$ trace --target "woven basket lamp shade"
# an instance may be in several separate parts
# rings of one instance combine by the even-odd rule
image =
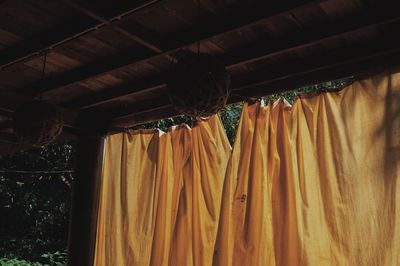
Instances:
[[[223,64],[210,55],[198,53],[186,56],[179,60],[168,84],[170,100],[174,108],[180,113],[188,115],[197,118],[206,118],[217,113],[225,106],[229,96],[230,88],[230,76],[225,68]]]
[[[43,146],[52,143],[61,132],[62,132],[63,124],[61,113],[56,106],[41,100],[34,100],[36,101],[31,101],[24,104],[16,110],[13,120],[14,122],[14,131],[22,141],[26,141],[35,146]]]

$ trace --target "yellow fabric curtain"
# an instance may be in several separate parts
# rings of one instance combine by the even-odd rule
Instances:
[[[116,134],[108,137],[98,220],[95,259],[95,265],[316,265],[400,265],[400,185],[397,179],[400,175],[400,74],[387,74],[356,82],[341,91],[301,97],[291,107],[282,100],[266,107],[259,103],[244,106],[233,150],[231,150],[218,116],[202,121],[192,129],[181,125],[168,133],[154,132],[139,132],[135,134]]]
[[[217,234],[223,184],[225,173],[231,150],[230,145],[218,116],[214,116],[207,121],[200,122],[193,129],[183,126],[175,128],[170,132],[163,134],[158,131],[144,131],[133,134],[117,134],[107,137],[106,154],[98,218],[95,265],[117,266],[122,265],[211,265]]]

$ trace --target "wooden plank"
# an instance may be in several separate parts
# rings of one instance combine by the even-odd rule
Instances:
[[[378,16],[373,17],[369,16],[364,16],[360,18],[354,18],[350,21],[346,20],[333,24],[329,27],[320,28],[320,30],[314,30],[311,32],[307,32],[299,39],[275,42],[269,40],[264,42],[260,40],[257,44],[242,48],[222,56],[220,58],[226,65],[228,70],[241,65],[263,60],[308,47],[313,47],[314,45],[347,35],[355,34],[358,31],[363,31],[395,22],[400,20],[400,14],[390,14],[386,17]],[[115,88],[111,88],[99,93],[79,98],[66,103],[63,106],[70,108],[83,109],[103,104],[114,100],[118,98],[127,96],[134,97],[136,94],[150,92],[166,86],[165,81],[167,76],[163,75],[149,78],[141,81],[128,83]]]
[[[98,22],[88,18],[82,17],[75,17],[60,26],[57,26],[49,30],[34,36],[30,39],[19,42],[18,44],[6,49],[7,50],[2,51],[2,56],[0,56],[0,69],[4,69],[4,68],[22,60],[29,58],[35,55],[40,55],[42,50],[47,49],[64,40],[68,36],[73,36],[80,32],[87,30],[87,29],[95,26]]]
[[[117,25],[115,25],[110,22],[105,18],[99,15],[92,11],[92,7],[85,7],[81,4],[76,3],[71,0],[62,0],[63,2],[72,7],[78,11],[95,20],[108,26],[111,26],[117,32],[140,44],[149,49],[157,53],[161,53],[163,50],[158,42],[155,37],[149,37],[149,33],[147,33],[142,29],[137,26],[137,30],[141,33],[133,33],[130,31],[128,31],[121,27]]]
[[[0,92],[0,111],[4,114],[9,114],[11,119],[11,116],[18,107],[22,104],[28,101],[33,100],[10,92],[1,91],[3,92]],[[76,112],[63,108],[59,107],[62,114],[64,122],[65,125],[71,127],[81,127],[83,126],[79,124],[79,114]]]
[[[312,69],[305,69],[302,71],[295,73],[288,73],[280,77],[276,77],[270,80],[261,81],[236,88],[234,93],[241,96],[243,100],[250,97],[261,97],[267,95],[273,94],[320,83],[335,80],[342,78],[353,76],[365,78],[383,71],[390,71],[395,68],[398,72],[400,56],[400,48],[390,51],[386,51],[380,54],[370,55],[362,58],[358,58],[330,64]]]
[[[110,89],[108,89],[94,95],[88,95],[71,101],[66,103],[62,104],[65,108],[78,109],[80,110],[85,109],[113,101],[117,98],[127,96],[127,95],[132,96],[136,93],[144,93],[158,90],[159,89],[165,87],[165,81],[164,83],[166,77],[163,75],[153,78],[145,79],[142,83],[138,82],[133,82],[121,85],[121,86]]]
[[[259,97],[317,83],[355,75],[361,75],[367,73],[374,73],[399,66],[400,56],[400,41],[391,44],[385,40],[380,44],[372,44],[364,49],[357,47],[343,51],[338,51],[322,58],[318,57],[310,60],[310,63],[306,63],[308,59],[301,60],[297,65],[287,69],[279,69],[274,73],[265,73],[261,71],[240,77],[233,80],[232,96],[229,101],[230,103],[252,97]],[[144,122],[143,116],[149,120],[156,120],[179,114],[173,111],[166,95],[160,95],[158,98],[151,101],[151,108],[142,107],[150,104],[150,100],[148,103],[136,103],[131,106],[127,106],[118,110],[108,110],[106,112],[115,116],[112,122],[112,126],[119,127],[130,127]]]
[[[251,5],[247,10],[243,9],[230,13],[224,17],[220,17],[201,27],[196,27],[187,32],[179,37],[173,38],[174,43],[169,44],[167,50],[160,54],[148,53],[143,53],[140,55],[132,55],[131,51],[126,51],[114,56],[104,58],[92,64],[61,75],[55,78],[45,81],[43,85],[37,90],[33,92],[30,89],[36,85],[30,85],[29,88],[23,89],[26,93],[42,93],[78,83],[133,64],[141,63],[163,57],[178,51],[184,47],[192,45],[200,39],[206,41],[230,32],[247,28],[266,20],[281,15],[289,13],[298,8],[303,8],[309,5],[317,4],[323,0],[306,1],[302,0],[297,0],[289,3],[257,4]]]
[[[123,0],[125,1],[98,1],[94,0],[90,1],[86,0],[71,0],[75,3],[83,8],[92,10],[96,14],[108,20],[112,20],[119,17],[124,17],[128,16],[133,13],[131,10],[136,6],[140,6],[140,9],[147,11],[154,6],[159,7],[159,5],[166,1],[164,0],[153,0],[147,1],[141,0],[129,1]]]
[[[386,17],[377,16],[371,17],[362,17],[346,20],[339,21],[333,24],[328,25],[324,25],[320,28],[315,28],[303,33],[301,38],[284,42],[280,41],[276,42],[270,40],[267,42],[260,41],[255,45],[250,46],[237,52],[223,56],[222,60],[228,65],[228,68],[232,68],[240,65],[247,64],[285,54],[306,48],[315,47],[317,44],[333,40],[362,31],[372,30],[380,26],[389,24],[400,21],[400,14],[391,14]]]
[[[266,81],[265,77],[268,77],[267,81],[272,81],[285,79],[289,75],[301,74],[308,71],[316,71],[320,69],[332,68],[337,65],[347,65],[354,61],[357,62],[364,60],[371,57],[374,58],[378,57],[379,58],[388,54],[396,53],[400,48],[400,40],[395,41],[388,37],[375,41],[362,46],[356,45],[349,46],[344,48],[311,56],[297,60],[286,61],[283,66],[277,66],[273,69],[268,69],[267,72],[260,69],[235,78],[232,81],[233,91],[243,90],[248,86],[252,86],[259,82],[263,83]],[[373,67],[377,68],[381,65],[385,65],[386,62],[381,62]],[[362,67],[361,65],[357,67]]]
[[[146,8],[158,2],[158,0],[149,0],[138,4],[130,5],[130,9],[108,20],[108,25],[103,22],[100,23],[87,18],[75,19],[70,22],[60,26],[60,27],[44,33],[39,36],[35,36],[31,39],[15,47],[11,47],[9,51],[4,55],[8,55],[4,59],[0,60],[0,69],[3,69],[14,64],[28,59],[39,54],[45,50],[55,49],[61,45],[77,38],[96,31],[103,27],[118,24],[120,23],[123,17],[132,15],[134,13],[144,8]]]
[[[158,120],[163,119],[174,117],[181,115],[170,105],[165,105],[141,112],[129,115],[130,116],[119,118],[114,120],[112,125],[110,127],[111,132],[115,127],[119,129],[123,128],[127,128],[146,123],[153,122]]]

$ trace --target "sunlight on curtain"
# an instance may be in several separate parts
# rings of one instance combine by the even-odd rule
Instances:
[[[192,129],[181,125],[165,135],[157,131],[114,135],[108,137],[98,220],[95,265],[319,265],[400,265],[400,185],[397,179],[400,175],[400,74],[378,76],[357,82],[340,91],[299,98],[291,107],[282,100],[265,107],[260,103],[245,104],[232,153],[218,116],[201,122]]]
[[[116,134],[108,137],[99,212],[95,261],[96,265],[211,265],[217,233],[223,182],[231,148],[218,116],[214,116],[206,122],[202,121],[193,129],[183,126],[178,127],[168,133],[162,134],[158,131],[150,131],[134,134]]]

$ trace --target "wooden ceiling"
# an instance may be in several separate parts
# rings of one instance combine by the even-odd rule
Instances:
[[[67,127],[62,138],[68,139],[89,129],[104,129],[105,125],[112,127],[130,127],[136,124],[177,115],[169,103],[165,82],[172,67],[179,57],[197,49],[197,40],[201,40],[200,51],[218,56],[225,64],[232,76],[233,93],[229,101],[235,102],[247,97],[257,97],[302,86],[353,75],[361,75],[400,65],[400,19],[397,1],[373,0],[316,0],[312,1],[288,0],[259,1],[243,0],[165,0],[117,1],[61,0],[2,0],[0,4],[0,142],[0,152],[16,149],[15,138],[12,131],[12,115],[16,107],[25,101],[39,96],[58,105],[63,110]],[[43,61],[47,56],[44,80],[42,78]]]

